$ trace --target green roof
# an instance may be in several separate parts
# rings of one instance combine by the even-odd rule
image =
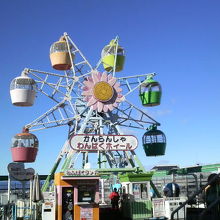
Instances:
[[[168,171],[154,171],[153,176],[154,177],[163,177],[169,175],[171,175],[173,173],[177,174],[184,175],[191,173],[204,172],[218,172],[218,171],[220,168],[220,164],[212,164],[208,165],[200,166],[188,167],[176,169],[172,169]]]
[[[120,175],[119,176],[120,182],[137,182],[150,181],[152,178],[153,172],[146,172],[144,173],[128,173]]]

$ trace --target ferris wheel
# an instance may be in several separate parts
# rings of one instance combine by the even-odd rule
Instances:
[[[116,76],[122,70],[125,62],[125,51],[119,44],[119,38],[117,37],[104,47],[101,53],[101,57],[95,67],[91,65],[80,50],[68,35],[65,32],[58,41],[52,44],[50,51],[50,58],[52,67],[57,70],[56,73],[42,71],[29,68],[25,68],[20,76],[12,80],[10,88],[11,100],[14,105],[19,106],[33,106],[37,91],[53,101],[54,105],[41,115],[31,122],[25,125],[22,133],[16,135],[13,140],[12,151],[12,157],[15,162],[34,162],[37,154],[38,144],[37,137],[29,132],[67,125],[69,126],[68,135],[68,139],[64,144],[46,181],[43,190],[46,190],[51,179],[62,159],[65,158],[62,166],[61,171],[66,171],[70,169],[76,168],[77,161],[80,159],[81,168],[85,169],[90,168],[90,155],[96,155],[96,170],[122,170],[134,171],[137,169],[144,171],[144,168],[134,151],[138,144],[137,138],[130,134],[122,133],[127,129],[139,129],[143,130],[143,144],[144,150],[147,156],[156,156],[165,154],[166,138],[163,132],[156,128],[161,124],[155,120],[129,100],[129,96],[136,90],[139,90],[140,101],[143,106],[155,106],[160,104],[161,94],[161,87],[159,83],[153,79],[156,74],[154,73],[126,76]]]

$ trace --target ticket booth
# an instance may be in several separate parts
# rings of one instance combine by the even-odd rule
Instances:
[[[57,220],[99,220],[99,181],[100,177],[98,176],[96,171],[90,170],[69,170],[64,173],[59,173],[55,174],[55,183],[57,194]]]

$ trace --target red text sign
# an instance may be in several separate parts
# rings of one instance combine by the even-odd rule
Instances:
[[[78,135],[74,135],[70,138],[69,142],[72,149],[80,151],[130,151],[135,149],[138,145],[138,141],[136,137],[131,135],[96,135],[84,134],[80,134]]]

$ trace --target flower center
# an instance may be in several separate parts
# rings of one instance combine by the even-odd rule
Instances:
[[[109,101],[113,96],[114,92],[112,86],[106,82],[100,81],[102,82],[99,82],[94,85],[93,92],[96,99],[100,101],[105,102]]]

